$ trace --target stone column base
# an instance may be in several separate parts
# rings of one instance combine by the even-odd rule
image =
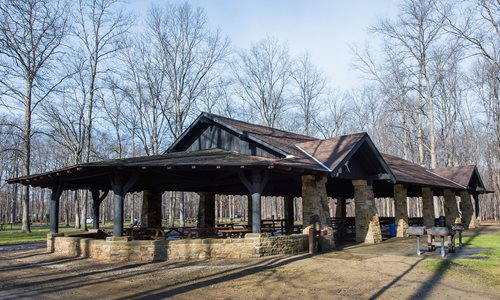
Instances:
[[[328,226],[321,226],[320,238],[319,242],[321,246],[321,251],[329,251],[335,249],[334,232],[332,227]],[[310,225],[303,229],[302,233],[308,235],[310,229],[315,225]]]
[[[54,239],[57,237],[63,237],[64,235],[64,233],[48,233],[47,236],[47,252],[50,253],[54,253],[55,251],[54,243]]]

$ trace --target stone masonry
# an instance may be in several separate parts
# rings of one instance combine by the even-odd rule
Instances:
[[[456,222],[461,223],[456,197],[454,192],[448,189],[444,189],[444,206],[446,225],[447,227],[451,227],[453,224],[458,223]]]
[[[322,234],[321,238],[322,250],[329,250],[334,248],[334,239],[333,230],[331,226],[331,221],[328,204],[326,185],[327,178],[324,176],[318,177],[314,175],[302,175],[302,194],[303,216],[303,233],[307,234],[310,227],[314,225],[318,221]]]
[[[465,229],[473,229],[477,228],[478,224],[477,223],[477,219],[475,209],[472,200],[471,195],[466,191],[461,191],[460,194],[461,199],[462,221],[464,225]]]
[[[324,175],[318,178],[314,175],[302,175],[302,192],[303,214],[303,226],[304,228],[312,224],[311,219],[314,215],[320,219],[316,220],[323,226],[331,226],[326,188],[326,183],[327,179]]]
[[[48,236],[48,251],[58,255],[74,257],[90,257],[95,259],[116,262],[148,262],[170,260],[197,260],[219,258],[248,258],[282,254],[297,254],[308,250],[308,236],[304,234],[297,234],[282,236],[267,236],[266,234],[252,233],[243,238],[219,238],[168,240],[134,240],[130,241],[125,237],[118,239],[111,237],[105,239],[96,237],[91,234],[83,234],[76,236],[70,236],[52,235]]]
[[[424,227],[429,228],[435,227],[434,226],[435,218],[433,193],[432,189],[428,187],[423,187],[422,190],[422,209],[423,223]]]
[[[354,187],[355,214],[356,232],[356,242],[373,243],[378,243],[382,241],[381,231],[378,214],[375,206],[374,195],[372,186],[367,184],[367,181],[363,180],[353,180],[352,183]]]
[[[408,218],[407,195],[407,190],[405,186],[401,184],[394,184],[394,192],[395,214],[395,220],[397,227],[397,237],[408,237]]]

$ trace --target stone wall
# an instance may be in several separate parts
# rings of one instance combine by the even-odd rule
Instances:
[[[89,257],[100,260],[106,260],[116,262],[134,261],[135,262],[148,262],[166,260],[167,256],[167,241],[123,241],[116,241],[81,237],[66,236],[62,237],[53,237],[51,243],[54,245],[53,252],[59,255],[73,257]]]
[[[306,251],[308,246],[308,236],[304,234],[299,234],[284,236],[267,236],[263,234],[249,234],[244,238],[193,239],[150,241],[128,241],[124,238],[115,238],[99,239],[84,237],[84,235],[74,236],[48,235],[48,251],[64,256],[79,257],[90,257],[99,260],[145,262],[168,260],[195,260],[217,258],[249,258],[280,254],[295,254]]]

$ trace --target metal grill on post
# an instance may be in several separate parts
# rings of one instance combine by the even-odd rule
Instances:
[[[420,244],[420,236],[423,236],[425,233],[425,227],[421,226],[412,226],[408,228],[408,232],[409,236],[416,236],[416,245],[417,255],[421,255]]]
[[[446,255],[444,247],[444,240],[449,234],[449,229],[446,227],[433,227],[431,232],[432,236],[439,237],[440,237],[440,241],[441,255],[443,257]]]

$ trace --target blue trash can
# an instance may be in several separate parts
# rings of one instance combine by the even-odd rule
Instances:
[[[395,237],[396,235],[396,225],[394,223],[390,223],[389,226],[389,233],[390,237]]]

